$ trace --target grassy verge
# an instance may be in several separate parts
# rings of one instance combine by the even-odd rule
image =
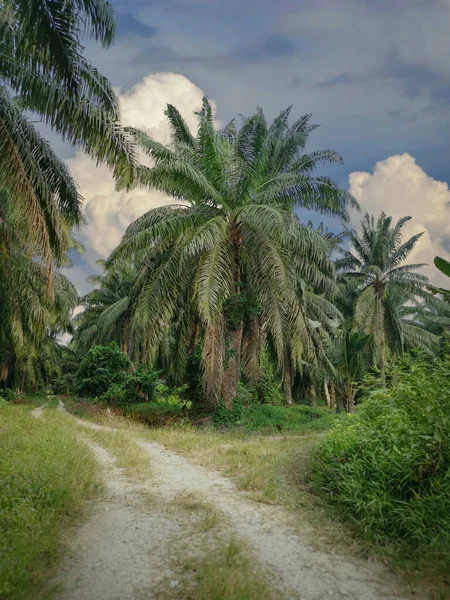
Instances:
[[[269,434],[300,434],[325,431],[330,428],[336,418],[335,412],[323,407],[314,407],[299,405],[288,407],[255,404],[249,406],[245,406],[234,424],[224,423],[222,427],[248,433]],[[167,427],[176,426],[188,421],[195,425],[207,421],[212,425],[214,421],[213,414],[205,420],[205,413],[193,409],[186,414],[177,406],[153,402],[155,403],[143,403],[130,406],[127,412],[131,416],[152,427]],[[220,416],[215,423],[216,428],[221,428]]]
[[[198,600],[272,600],[274,597],[271,589],[258,572],[255,563],[248,556],[240,543],[232,539],[224,545],[219,545],[212,551],[200,557],[192,557],[185,560],[183,566],[187,574],[188,584],[191,588],[187,594],[180,596],[178,591],[177,598],[194,598]]]
[[[94,430],[80,427],[80,433],[89,440],[91,440],[106,449],[116,459],[118,467],[123,468],[128,476],[138,480],[142,480],[149,477],[150,473],[149,455],[138,444],[133,436],[127,430],[110,431]]]
[[[61,416],[49,411],[44,420],[32,418],[27,407],[1,404],[0,409],[0,482],[0,581],[0,597],[5,600],[20,600],[32,597],[36,599],[49,597],[45,582],[60,550],[59,534],[62,528],[80,515],[87,498],[92,497],[99,489],[97,467],[89,450],[77,437],[72,428],[64,426]]]

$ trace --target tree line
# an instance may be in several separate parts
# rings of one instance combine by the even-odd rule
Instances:
[[[114,16],[110,4],[102,0],[67,1],[7,0],[0,10],[1,63],[0,138],[0,377],[3,386],[30,389],[48,384],[63,372],[70,374],[92,346],[116,341],[135,367],[159,370],[177,387],[189,380],[203,403],[232,410],[244,387],[260,391],[260,401],[271,402],[271,394],[280,393],[286,403],[323,398],[329,406],[352,412],[362,379],[369,373],[384,386],[387,365],[414,348],[438,357],[450,314],[443,290],[433,288],[420,272],[422,265],[407,262],[421,234],[406,239],[401,235],[408,216],[396,222],[386,215],[363,215],[360,231],[349,229],[349,210],[358,203],[328,176],[317,175],[317,167],[342,162],[339,153],[329,150],[306,152],[308,140],[316,128],[309,114],[292,120],[290,106],[269,123],[261,108],[238,124],[234,120],[221,130],[215,126],[212,108],[206,97],[196,113],[197,131],[193,133],[176,107],[168,105],[165,113],[171,133],[170,145],[161,145],[141,130],[121,127],[119,106],[111,85],[83,56],[82,36],[86,34],[108,47],[114,36]],[[68,249],[83,250],[72,234],[82,223],[81,198],[71,174],[37,130],[26,111],[32,111],[68,141],[111,168],[119,189],[142,187],[159,190],[173,198],[173,204],[150,210],[130,225],[118,247],[102,264],[103,274],[90,279],[97,288],[80,300],[71,281],[59,271],[68,264]],[[343,225],[337,234],[301,221],[298,210],[303,208],[340,219]],[[73,333],[72,343],[65,348],[58,340],[64,330]],[[150,156],[151,167],[138,163],[138,150]],[[73,319],[73,310],[80,302],[85,310]]]

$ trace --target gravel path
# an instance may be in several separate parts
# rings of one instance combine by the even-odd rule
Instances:
[[[399,592],[396,577],[384,566],[314,550],[290,526],[283,508],[254,502],[236,489],[232,481],[218,473],[194,464],[159,444],[140,441],[135,439],[148,454],[152,471],[151,489],[152,501],[150,506],[144,485],[130,482],[115,465],[113,459],[101,447],[91,445],[104,470],[107,494],[93,509],[89,519],[69,542],[69,556],[62,569],[60,579],[63,584],[60,600],[133,600],[162,598],[160,590],[177,585],[173,568],[173,553],[182,539],[189,540],[190,549],[200,548],[203,540],[194,538],[185,514],[169,507],[182,495],[196,495],[220,512],[234,535],[252,549],[253,555],[271,576],[270,583],[275,591],[274,598],[310,600],[398,600],[409,597]],[[103,426],[76,419],[83,426],[97,429]],[[181,592],[171,598],[184,598]]]

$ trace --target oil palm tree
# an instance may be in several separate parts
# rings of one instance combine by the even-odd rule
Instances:
[[[88,340],[89,346],[117,341],[121,350],[127,355],[131,354],[130,342],[132,290],[138,274],[136,267],[132,262],[124,261],[115,261],[112,266],[107,269],[104,274],[90,277],[88,281],[98,287],[81,299],[85,309],[78,321],[80,329],[79,335],[85,330],[90,329]],[[104,266],[104,261],[97,262]]]
[[[347,303],[347,308],[353,304],[353,325],[355,329],[371,336],[373,349],[373,363],[384,377],[388,351],[393,355],[402,353],[407,348],[418,346],[431,351],[437,340],[411,317],[417,310],[415,303],[418,298],[426,298],[430,295],[427,290],[428,278],[416,272],[423,264],[409,264],[405,262],[421,237],[421,232],[403,242],[402,229],[411,217],[403,217],[393,224],[391,218],[382,213],[377,220],[366,214],[361,222],[362,230],[360,234],[349,230],[348,235],[353,250],[337,261],[337,268],[343,273],[345,296],[351,301]]]
[[[182,311],[187,298],[194,309],[186,312],[185,332],[191,331],[194,318],[198,320],[203,330],[203,378],[206,395],[214,401],[221,395],[227,408],[233,407],[240,375],[242,350],[246,349],[244,364],[252,363],[266,340],[270,340],[280,365],[288,341],[293,364],[300,365],[309,337],[309,329],[302,298],[297,293],[300,283],[317,291],[331,293],[334,285],[332,268],[327,256],[328,246],[320,234],[301,224],[293,211],[294,206],[303,206],[346,218],[346,206],[351,199],[328,178],[314,176],[314,167],[321,163],[341,160],[337,153],[330,151],[303,154],[308,135],[314,128],[308,115],[289,125],[289,108],[269,126],[261,109],[245,120],[238,131],[232,121],[222,132],[215,130],[211,106],[206,99],[197,114],[199,126],[195,137],[180,114],[173,106],[168,106],[166,113],[172,130],[172,144],[166,148],[138,130],[130,131],[137,142],[153,159],[154,167],[138,167],[133,184],[160,190],[174,197],[178,203],[152,210],[130,225],[119,247],[113,252],[110,261],[144,251],[151,255],[153,268],[138,298],[137,315],[146,336],[147,346],[155,351],[170,325]],[[246,335],[255,322],[262,336]]]
[[[29,380],[34,378],[38,370],[49,364],[45,357],[54,356],[53,349],[58,335],[70,327],[70,316],[79,298],[73,284],[56,270],[53,277],[52,294],[48,287],[48,264],[36,255],[34,241],[29,239],[26,228],[22,230],[22,216],[12,197],[0,188],[0,381],[18,383],[18,371]],[[67,248],[72,244],[67,223],[62,220],[59,230],[59,241],[62,249]]]
[[[114,15],[108,0],[6,0],[0,5],[0,187],[12,196],[21,214],[23,231],[25,227],[37,253],[46,261],[51,272],[52,259],[61,255],[60,213],[71,227],[81,222],[80,199],[77,189],[65,166],[55,155],[23,111],[32,111],[67,141],[81,148],[97,160],[107,162],[124,180],[132,158],[132,152],[120,124],[117,100],[111,85],[83,56],[82,36],[86,35],[100,41],[105,47],[111,43],[114,35]]]

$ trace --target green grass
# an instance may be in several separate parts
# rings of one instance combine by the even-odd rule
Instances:
[[[299,434],[324,431],[330,428],[336,419],[336,413],[326,408],[319,407],[315,408],[303,405],[295,405],[288,407],[255,404],[248,407],[243,407],[242,415],[237,424],[248,432],[275,433],[297,433]]]
[[[301,434],[315,432],[321,432],[329,429],[337,418],[335,412],[323,407],[314,408],[303,405],[296,405],[289,407],[256,404],[248,406],[243,406],[241,415],[235,423],[227,428],[242,430],[249,433],[275,434],[286,433]],[[152,427],[169,427],[186,420],[186,416],[179,407],[162,403],[153,403],[142,403],[131,406],[127,411],[130,416],[134,417]],[[205,417],[204,411],[199,414],[194,409],[186,415],[195,426],[199,416]],[[220,427],[220,422],[215,422],[216,427]]]
[[[220,545],[214,550],[209,552],[200,558],[191,558],[186,560],[183,566],[190,575],[193,584],[186,595],[181,590],[177,592],[177,598],[182,598],[200,600],[273,600],[274,596],[270,588],[263,578],[257,565],[247,557],[240,543],[235,540],[231,540],[225,545]]]
[[[30,415],[28,407],[0,404],[0,597],[4,600],[18,600],[48,598],[48,590],[45,583],[60,551],[60,534],[64,526],[80,516],[86,500],[99,490],[97,466],[89,450],[77,437],[72,428],[64,426],[64,419],[53,411],[45,412],[45,419],[35,419]]]

